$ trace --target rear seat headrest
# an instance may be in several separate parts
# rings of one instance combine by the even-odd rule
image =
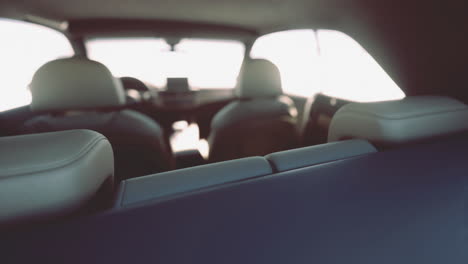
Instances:
[[[272,174],[272,169],[266,159],[262,157],[250,157],[241,159],[227,161],[177,170],[146,176],[134,178],[126,180],[121,183],[116,202],[114,208],[126,207],[152,201],[167,199],[181,194],[231,183]]]
[[[77,58],[76,57],[51,61],[40,67],[33,77],[31,84],[32,101],[31,108],[34,111],[53,111],[76,110],[117,107],[125,105],[125,94],[121,82],[112,76],[111,72],[101,63],[83,58]]]
[[[0,138],[0,225],[22,221],[32,221],[40,219],[50,219],[69,214],[88,205],[90,201],[97,198],[98,190],[112,186],[114,170],[114,162],[112,148],[107,139],[101,134],[88,130],[71,130],[67,131]],[[107,199],[111,197],[101,197]]]
[[[262,59],[253,59],[251,60],[247,60],[244,64],[239,85],[237,89],[237,94],[239,98],[251,99],[252,98],[263,98],[274,97],[282,95],[283,93],[281,85],[281,79],[279,70],[274,64],[269,61]]]
[[[336,113],[331,122],[328,137],[328,142],[356,138],[365,139],[379,146],[389,146],[421,141],[435,137],[453,134],[468,130],[468,107],[464,104],[454,99],[446,97],[430,96],[420,96],[416,97],[408,97],[403,100],[372,103],[352,103],[344,106]]]

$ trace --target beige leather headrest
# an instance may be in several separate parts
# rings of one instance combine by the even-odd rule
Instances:
[[[237,89],[237,95],[241,98],[257,98],[274,97],[282,95],[283,93],[281,85],[281,79],[279,69],[272,63],[263,59],[253,59],[251,60],[247,60],[244,64],[239,86]]]
[[[468,130],[468,107],[464,104],[454,99],[446,97],[430,96],[419,96],[417,97],[408,97],[403,100],[372,103],[352,103],[344,106],[336,113],[331,122],[328,138],[328,142],[346,139],[357,138],[369,140],[372,143],[380,145],[393,145],[419,141],[435,137],[453,134]]]
[[[88,130],[71,130],[67,131],[0,138],[0,226],[6,223],[15,223],[19,221],[42,219],[50,219],[71,213],[85,205],[94,197],[106,181],[112,183],[114,172],[114,163],[112,147],[107,139],[102,135],[96,132]]]
[[[52,111],[77,110],[116,107],[121,106],[125,104],[125,94],[120,81],[112,76],[111,72],[101,63],[83,58],[68,58],[51,61],[40,67],[33,77],[31,85],[32,100],[31,107],[32,111]]]

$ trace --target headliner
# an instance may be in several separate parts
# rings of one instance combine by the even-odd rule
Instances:
[[[348,13],[350,8],[349,1],[329,0],[159,0],[155,1],[147,0],[59,0],[27,0],[21,1],[7,0],[0,2],[0,15],[20,19],[29,14],[56,20],[66,20],[104,18],[137,19],[178,20],[184,21],[206,22],[251,28],[258,31],[268,31],[275,30],[281,27],[299,27],[306,26],[323,21],[335,20],[329,17],[340,17]],[[348,11],[345,13],[340,10]]]

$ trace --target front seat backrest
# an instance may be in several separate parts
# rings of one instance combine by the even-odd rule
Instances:
[[[147,116],[131,110],[122,110],[125,103],[125,95],[120,81],[112,76],[111,72],[101,63],[82,58],[67,58],[49,62],[44,65],[35,73],[31,85],[32,100],[31,109],[42,114],[25,122],[22,129],[24,133],[34,133],[78,129],[88,129],[96,131],[106,136],[112,144],[115,158],[115,177],[117,181],[128,178],[169,170],[175,167],[171,149],[160,126]]]
[[[279,70],[270,61],[256,59],[246,61],[237,91],[238,99],[220,110],[213,119],[209,138],[210,152],[209,157],[210,161],[220,161],[252,156],[260,156],[275,152],[292,148],[296,146],[298,139],[296,128],[297,111],[292,100],[288,97],[283,95]]]

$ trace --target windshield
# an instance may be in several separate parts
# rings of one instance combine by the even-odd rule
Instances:
[[[163,38],[101,38],[88,40],[86,44],[89,58],[101,62],[110,68],[113,74],[118,77],[129,76],[138,78],[147,83],[159,88],[165,87],[167,78],[178,77],[188,77],[190,88],[201,89],[213,88],[228,89],[235,87],[242,62],[244,58],[245,48],[241,42],[236,41],[193,39],[181,39],[172,52],[170,46]]]

